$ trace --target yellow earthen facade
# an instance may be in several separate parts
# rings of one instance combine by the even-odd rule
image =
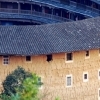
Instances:
[[[1,55],[0,60],[0,81],[2,84],[2,82],[8,74],[14,70],[17,66],[21,66],[27,70],[34,73],[38,74],[41,77],[44,84],[42,90],[43,91],[48,91],[48,94],[50,91],[50,95],[47,95],[49,96],[44,99],[47,100],[54,100],[55,97],[58,96],[62,99],[60,100],[99,100],[98,90],[100,87],[100,81],[98,78],[98,72],[100,69],[100,56],[98,48],[97,50],[90,50],[89,53],[90,55],[87,59],[86,56],[86,51],[79,51],[73,52],[73,61],[71,62],[66,62],[66,58],[65,54],[67,53],[52,54],[52,56],[53,60],[49,62],[46,61],[46,55],[38,55],[32,56],[32,60],[30,62],[26,62],[25,57],[26,56],[10,56],[10,61],[8,65],[3,65],[3,59]],[[67,87],[66,78],[67,75],[72,75],[72,85],[71,87]],[[88,80],[87,82],[83,82],[83,73],[86,73],[84,72],[88,73]]]

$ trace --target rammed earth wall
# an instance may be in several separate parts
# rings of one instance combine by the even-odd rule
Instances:
[[[98,100],[98,89],[100,86],[100,81],[98,78],[98,71],[100,68],[100,59],[99,50],[90,50],[90,56],[87,60],[85,57],[85,51],[83,51],[73,52],[73,62],[67,63],[65,61],[65,53],[55,54],[53,54],[53,60],[49,62],[46,61],[46,57],[47,56],[43,55],[32,56],[32,61],[30,62],[26,62],[25,60],[25,56],[10,56],[10,61],[9,65],[3,65],[3,60],[1,55],[0,60],[0,81],[2,82],[9,73],[14,70],[17,66],[21,66],[25,68],[25,69],[34,73],[36,73],[41,76],[44,85],[41,90],[42,91],[44,91],[48,93],[48,96],[44,99],[47,100],[54,100],[54,97],[58,96],[62,99],[60,100]],[[72,86],[73,87],[66,87],[66,75],[68,75],[71,74],[73,79]],[[83,72],[88,72],[88,80],[87,82],[83,82]]]

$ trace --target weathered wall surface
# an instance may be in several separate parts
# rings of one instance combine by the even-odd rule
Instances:
[[[85,59],[85,51],[73,52],[74,59],[72,63],[65,63],[65,53],[55,54],[53,54],[53,61],[47,62],[46,60],[46,56],[44,55],[33,56],[31,62],[26,62],[24,56],[11,56],[10,59],[10,64],[6,66],[2,64],[2,57],[0,57],[0,81],[2,82],[9,73],[14,70],[17,66],[21,66],[25,68],[25,69],[34,73],[36,73],[41,76],[44,83],[44,86],[42,90],[49,91],[51,91],[50,94],[46,100],[54,100],[54,97],[58,96],[62,99],[60,100],[98,100],[98,89],[100,86],[100,80],[98,80],[98,71],[100,68],[100,58],[99,51],[97,50],[90,50],[90,57],[89,59]],[[73,83],[72,87],[66,87],[66,75],[70,75],[68,74],[72,74],[73,78]],[[83,72],[88,72],[89,78],[88,82],[83,82]],[[45,88],[47,89],[44,89]]]

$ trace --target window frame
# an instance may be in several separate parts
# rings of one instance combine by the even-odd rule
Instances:
[[[73,79],[72,74],[68,74],[70,75],[66,75],[66,87],[72,87],[73,85]],[[68,77],[71,77],[71,85],[68,85]]]
[[[46,58],[47,56],[46,61],[49,62],[53,60],[53,55],[51,54],[46,55]]]
[[[41,78],[41,82],[43,83],[43,82],[44,77],[40,75],[39,78]],[[43,87],[43,84],[39,87],[40,90],[43,89],[44,85]]]
[[[74,52],[68,52],[70,53],[65,53],[65,62],[68,63],[72,63],[74,58],[73,53]],[[71,53],[71,61],[69,58],[69,61],[67,57],[69,56],[67,55]]]
[[[2,55],[2,61],[3,65],[9,65],[10,61],[10,59],[8,55],[4,55],[3,57]]]
[[[83,82],[88,82],[89,78],[88,77],[88,72],[83,72]],[[84,75],[87,74],[87,79],[84,78]]]
[[[87,50],[85,52],[85,59],[89,59],[90,57],[90,52],[91,51]],[[87,57],[87,53],[88,51],[88,55]]]
[[[25,60],[26,62],[32,62],[32,56],[25,56]],[[27,58],[28,57],[30,57],[30,60],[28,61]]]

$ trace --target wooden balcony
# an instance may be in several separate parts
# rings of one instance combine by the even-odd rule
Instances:
[[[54,15],[41,12],[34,11],[28,10],[24,10],[12,9],[4,8],[0,8],[0,13],[10,13],[17,14],[28,15],[33,16],[34,15],[45,18],[52,19],[53,20],[65,22],[66,21],[72,21],[69,19],[58,16]]]
[[[34,3],[35,0],[0,0],[0,1],[5,2],[16,2],[19,3],[17,2],[24,3]],[[43,0],[39,0],[41,1]]]

